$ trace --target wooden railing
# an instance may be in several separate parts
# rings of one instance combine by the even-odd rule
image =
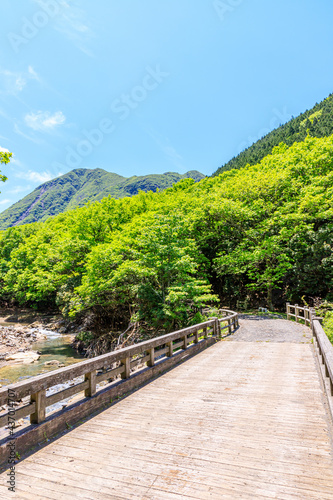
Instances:
[[[184,357],[189,356],[212,344],[222,337],[223,330],[227,329],[229,334],[238,327],[238,314],[228,310],[220,310],[219,314],[225,316],[219,319],[215,317],[205,322],[87,360],[82,361],[64,368],[57,369],[47,374],[42,374],[0,389],[0,406],[7,405],[9,400],[13,403],[11,408],[0,414],[0,429],[8,425],[12,434],[22,434],[26,437],[20,440],[21,446],[20,453],[24,452],[28,447],[41,441],[42,437],[46,439],[109,403],[122,396],[129,391],[181,361]],[[60,411],[47,415],[47,408],[80,393],[83,399]],[[30,427],[16,432],[16,428],[10,422],[14,417],[15,421],[25,417],[30,417]],[[3,452],[0,461],[4,458],[6,442],[11,437],[5,437],[0,443]],[[54,387],[59,384],[70,386],[53,393]],[[25,398],[27,401],[22,407],[14,407],[15,403]],[[109,386],[99,385],[106,380]],[[32,432],[39,428],[41,432]]]
[[[300,322],[302,320],[304,321],[306,325],[311,326],[311,308],[299,306],[298,304],[292,305],[288,302],[286,306],[287,312],[287,317],[288,321],[291,317],[295,317],[296,322]],[[294,313],[293,315],[292,311],[293,309]]]
[[[306,325],[311,327],[316,348],[321,363],[324,369],[323,377],[328,379],[329,391],[329,396],[333,397],[333,346],[326,334],[322,326],[322,322],[323,318],[316,316],[315,308],[303,307],[296,305],[298,304],[292,305],[287,302],[287,318],[295,317],[296,322],[304,321]],[[292,314],[291,310],[294,310],[294,314]]]

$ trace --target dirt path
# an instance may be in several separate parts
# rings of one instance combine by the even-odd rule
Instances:
[[[239,318],[240,328],[226,340],[230,341],[255,342],[274,342],[309,343],[311,342],[312,336],[310,328],[298,323],[296,323],[283,319],[276,319],[268,316],[240,315]]]

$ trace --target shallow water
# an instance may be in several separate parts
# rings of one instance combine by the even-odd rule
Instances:
[[[0,384],[5,385],[17,382],[26,378],[40,374],[49,372],[57,368],[57,366],[44,366],[44,362],[52,360],[57,360],[67,366],[77,362],[84,358],[72,348],[70,344],[74,341],[74,335],[59,334],[59,333],[47,330],[37,329],[48,338],[35,342],[33,345],[32,350],[42,352],[39,360],[31,364],[14,364],[6,366],[0,369]],[[1,320],[1,325],[8,326],[13,326],[13,323],[7,323]]]

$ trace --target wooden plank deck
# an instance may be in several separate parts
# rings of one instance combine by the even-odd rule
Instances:
[[[0,498],[7,499],[124,499],[234,499],[300,499],[333,500],[332,426],[314,356],[312,343],[249,342],[239,341],[218,343],[162,376],[19,463],[16,468],[16,493],[12,494],[6,489],[7,473],[1,475]]]

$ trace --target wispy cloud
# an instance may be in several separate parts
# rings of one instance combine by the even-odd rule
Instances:
[[[32,66],[29,65],[28,68],[28,72],[31,78],[39,82],[41,82],[41,80],[39,76]]]
[[[7,153],[9,153],[9,150],[0,146],[0,152]]]
[[[22,75],[22,73],[13,72],[8,70],[1,70],[0,73],[1,78],[2,76],[3,85],[7,94],[15,94],[22,91],[25,86],[27,82],[26,78]]]
[[[146,131],[158,146],[160,149],[171,161],[179,170],[186,170],[186,168],[183,164],[183,158],[177,151],[173,146],[170,141],[167,137],[163,137],[154,130],[150,128],[148,130],[146,127]]]
[[[26,125],[34,130],[39,131],[49,131],[65,123],[66,119],[65,115],[60,111],[58,111],[52,114],[48,111],[43,112],[39,111],[35,113],[32,112],[25,115],[25,121]]]
[[[30,185],[26,185],[28,186],[18,186],[14,189],[8,191],[7,190],[8,194],[16,194],[28,191],[31,189]]]
[[[18,167],[23,167],[23,165],[21,161],[16,157],[14,153],[13,154],[13,155],[10,161],[12,165],[13,164],[14,164]]]
[[[74,0],[70,4],[64,0],[58,0],[62,8],[61,14],[57,16],[55,23],[55,29],[68,39],[73,42],[78,49],[90,57],[94,56],[92,50],[88,47],[88,43],[93,38],[93,33],[87,22],[85,11],[78,6],[78,2]]]
[[[39,76],[32,66],[28,66],[28,69],[25,71],[13,71],[6,69],[0,69],[0,80],[2,84],[2,89],[1,93],[8,95],[16,95],[23,91],[27,84],[29,80],[35,80],[39,82],[41,81]]]
[[[15,122],[14,127],[14,129],[15,133],[16,133],[33,142],[39,144],[41,141],[33,137],[28,135],[21,131],[21,130],[17,124]]]
[[[54,178],[48,171],[40,172],[30,170],[27,172],[19,172],[14,175],[18,178],[20,178],[25,179],[34,182],[38,182],[43,183],[48,181]]]
[[[9,199],[2,199],[4,200],[0,200],[0,205],[1,205],[5,204],[10,203],[11,200]]]

